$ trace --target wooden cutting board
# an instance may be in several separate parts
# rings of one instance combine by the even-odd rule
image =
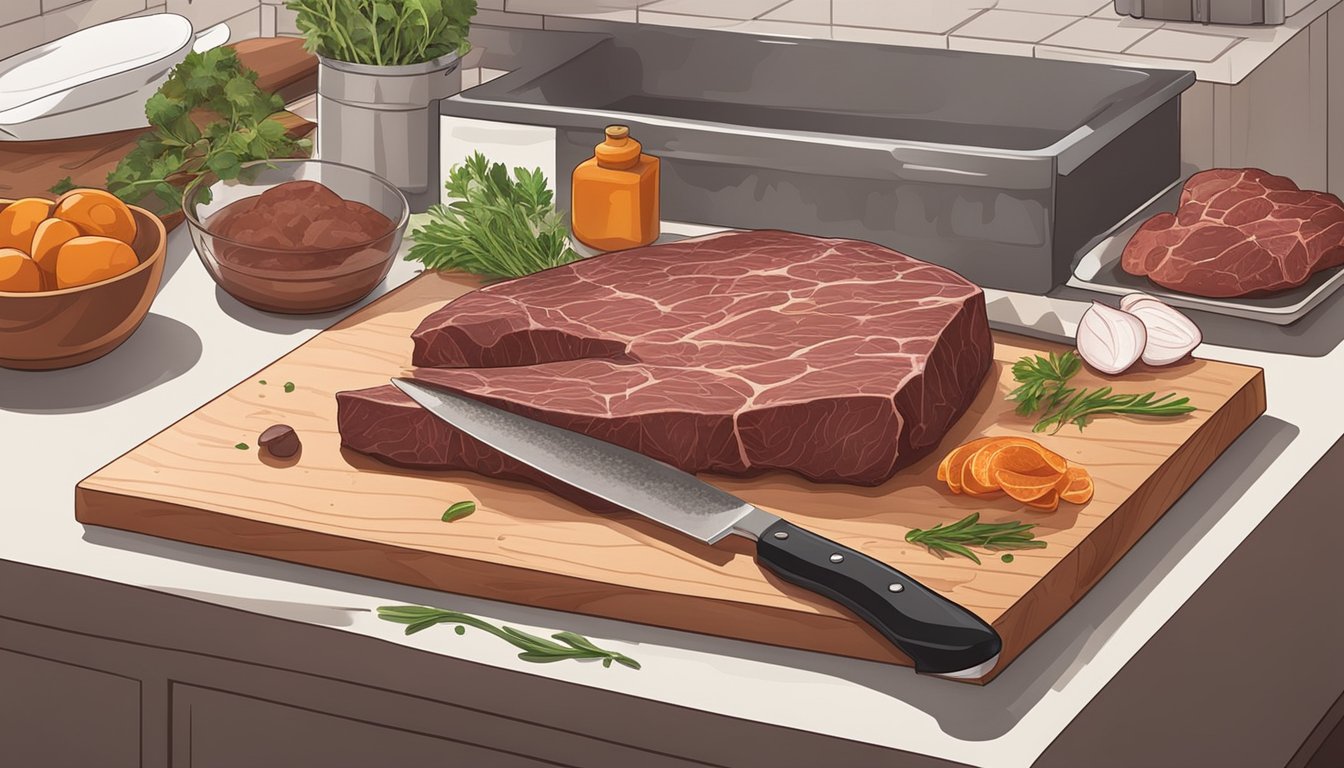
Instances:
[[[79,521],[451,592],[721,636],[901,664],[910,662],[867,625],[834,604],[770,576],[752,560],[749,542],[731,537],[711,548],[630,514],[595,514],[532,487],[461,472],[407,472],[339,447],[335,392],[384,384],[409,366],[412,330],[429,312],[476,286],[469,277],[429,273],[421,276],[334,326],[78,484],[76,512]],[[1202,360],[1124,376],[1124,391],[1180,391],[1200,408],[1190,416],[1166,420],[1101,417],[1080,434],[1075,428],[1039,438],[1045,445],[1093,472],[1096,496],[1087,506],[1064,504],[1053,514],[1034,513],[1007,499],[985,501],[950,495],[934,478],[942,450],[983,435],[1029,435],[1031,422],[1015,415],[1003,396],[1011,389],[1010,364],[1023,354],[1060,350],[1059,346],[996,332],[995,365],[970,410],[949,434],[938,452],[877,488],[814,484],[783,472],[749,479],[706,476],[707,480],[768,510],[894,565],[994,624],[1006,643],[995,675],[1078,601],[1265,408],[1263,377],[1259,369]],[[1018,552],[1010,565],[991,555],[979,565],[962,558],[940,559],[903,539],[908,530],[957,520],[974,510],[986,521],[1022,520],[1036,523],[1045,549]],[[286,462],[260,457],[257,434],[276,422],[295,426],[304,443],[300,455]],[[468,498],[479,511],[450,525],[439,520],[446,506]],[[1094,386],[1098,379],[1084,372],[1078,382]]]

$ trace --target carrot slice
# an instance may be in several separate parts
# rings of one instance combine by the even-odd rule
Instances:
[[[1069,483],[1060,492],[1060,498],[1073,504],[1085,504],[1093,498],[1095,486],[1090,474],[1084,469],[1080,467],[1070,467],[1065,477]]]
[[[990,485],[992,481],[990,470],[992,462],[997,453],[1013,446],[1024,446],[1038,453],[1050,467],[1058,473],[1062,473],[1067,469],[1068,463],[1064,458],[1047,450],[1035,441],[1026,438],[1004,437],[978,451],[971,462],[971,473],[975,480],[982,486]]]
[[[1026,503],[1042,498],[1052,492],[1058,493],[1056,487],[1060,477],[1054,474],[1046,476],[1020,473],[1009,470],[997,469],[993,471],[995,481],[1009,496],[1018,501]]]
[[[963,492],[961,479],[962,475],[962,468],[967,460],[981,447],[991,442],[997,438],[979,438],[961,445],[949,452],[939,465],[937,475],[938,480],[945,481],[952,492],[959,494]]]
[[[1031,508],[1044,511],[1053,512],[1057,510],[1059,502],[1062,497],[1056,488],[1051,488],[1049,492],[1040,498],[1026,502],[1027,506]]]
[[[992,479],[994,470],[1003,469],[1024,474],[1047,475],[1058,478],[1064,471],[1050,464],[1046,457],[1035,448],[1023,445],[1008,445],[997,451],[990,460],[990,475]]]

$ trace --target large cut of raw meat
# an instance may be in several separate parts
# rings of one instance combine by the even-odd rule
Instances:
[[[426,318],[414,333],[414,377],[516,412],[625,446],[691,472],[742,474],[781,468],[815,480],[875,485],[932,451],[976,395],[992,361],[992,344],[982,291],[951,271],[869,243],[761,231],[724,234],[601,256],[495,285],[460,297]],[[464,470],[552,484],[430,416],[392,386],[338,394],[342,444],[399,466]]]
[[[1194,174],[1185,184],[1177,213],[1161,213],[1144,223],[1123,250],[1122,269],[1173,290],[1208,297],[1234,297],[1258,295],[1301,286],[1314,273],[1344,264],[1344,203],[1333,194],[1300,190],[1290,179],[1255,169],[1218,169]]]

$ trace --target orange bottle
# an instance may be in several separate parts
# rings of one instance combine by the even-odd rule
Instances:
[[[630,137],[628,126],[613,125],[605,128],[605,141],[595,147],[595,156],[581,163],[572,173],[572,231],[577,239],[590,247],[605,251],[619,250],[652,244],[659,235],[659,159],[642,153],[641,144]]]

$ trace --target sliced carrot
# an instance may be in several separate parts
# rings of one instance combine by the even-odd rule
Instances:
[[[994,469],[993,474],[994,480],[1010,497],[1022,502],[1029,502],[1045,496],[1052,491],[1058,493],[1056,486],[1059,480],[1058,475],[1030,475],[1002,469]]]
[[[1026,502],[1027,506],[1031,508],[1044,511],[1053,512],[1057,510],[1059,502],[1062,497],[1057,489],[1051,488],[1049,492],[1040,498]]]
[[[993,441],[996,438],[980,438],[968,442],[950,451],[940,464],[938,468],[937,479],[946,482],[953,493],[962,493],[962,468],[967,460],[981,447]]]
[[[1085,504],[1093,498],[1095,486],[1090,474],[1084,469],[1080,467],[1071,467],[1066,473],[1065,478],[1069,482],[1060,492],[1060,498],[1073,504]]]
[[[990,475],[992,479],[994,470],[1001,469],[1017,472],[1022,474],[1047,475],[1058,478],[1064,471],[1053,466],[1041,452],[1034,448],[1022,445],[1009,445],[997,451],[990,460]]]
[[[991,464],[997,453],[1015,446],[1022,446],[1037,452],[1048,465],[1058,473],[1062,473],[1067,469],[1068,463],[1064,458],[1047,450],[1035,441],[1027,438],[1003,437],[977,452],[971,463],[971,472],[976,481],[983,485],[989,485],[992,480],[990,473]]]

